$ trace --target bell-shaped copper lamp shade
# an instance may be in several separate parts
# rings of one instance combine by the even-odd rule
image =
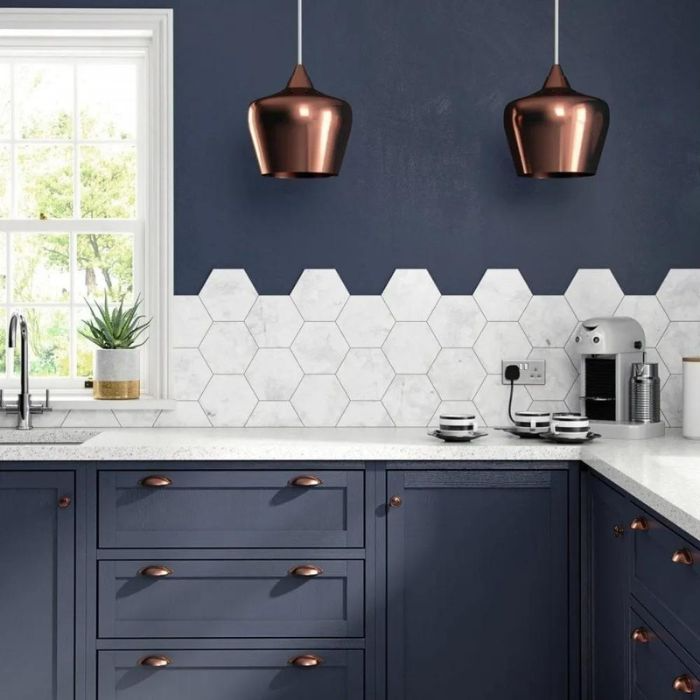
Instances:
[[[541,90],[531,95],[515,100],[506,106],[504,114],[504,124],[517,175],[542,179],[587,176],[595,175],[604,145],[609,125],[609,109],[607,103],[600,99],[584,95],[573,90],[559,64],[554,64]]]
[[[284,91],[255,101],[249,107],[249,126],[260,169],[262,175],[280,178],[307,178],[337,176],[340,170],[350,134],[352,122],[352,111],[350,105],[341,99],[325,95],[315,90],[303,65],[298,63]]]

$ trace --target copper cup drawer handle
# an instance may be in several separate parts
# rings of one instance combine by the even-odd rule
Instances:
[[[168,657],[163,655],[156,655],[152,656],[148,656],[143,658],[139,661],[139,665],[146,667],[153,668],[164,668],[172,664],[172,660]]]
[[[169,486],[172,484],[172,480],[166,476],[160,475],[151,475],[144,478],[140,481],[140,484],[145,487],[152,488],[161,488]]]
[[[649,526],[648,522],[645,518],[641,517],[637,517],[632,520],[630,527],[633,531],[649,531]]]
[[[310,655],[302,655],[289,659],[288,664],[301,668],[312,668],[320,666],[323,662],[322,658],[318,656],[308,654]]]
[[[140,575],[151,578],[164,578],[170,576],[174,573],[173,570],[168,567],[160,565],[153,565],[142,568],[139,572]]]
[[[694,694],[695,690],[695,686],[693,681],[688,675],[682,675],[675,678],[673,684],[673,689],[680,693],[687,694]]]
[[[310,488],[319,486],[323,483],[321,479],[313,475],[300,475],[293,478],[288,482],[290,486],[306,488]]]
[[[638,628],[634,629],[631,635],[631,639],[635,642],[641,644],[645,644],[649,643],[650,639],[649,633],[643,626]]]
[[[692,554],[687,548],[682,548],[674,552],[672,556],[672,562],[688,566],[692,566],[694,563],[694,559]]]
[[[306,578],[310,578],[319,576],[323,574],[323,570],[319,567],[312,565],[307,564],[303,565],[299,565],[290,569],[288,574],[298,577]]]

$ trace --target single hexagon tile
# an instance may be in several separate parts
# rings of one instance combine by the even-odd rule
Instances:
[[[110,410],[70,410],[62,425],[63,428],[119,428],[120,426],[112,411]]]
[[[625,296],[615,312],[614,316],[623,316],[635,318],[642,326],[645,334],[646,343],[647,347],[654,347],[659,342],[669,323],[669,319],[660,303],[655,296],[641,296],[632,295]]]
[[[209,384],[200,398],[200,404],[214,427],[241,427],[245,425],[257,403],[257,398],[244,377],[239,375],[218,375]]]
[[[533,401],[528,410],[532,411],[553,413],[558,412],[569,412],[569,409],[565,401],[547,400],[541,400],[537,401]]]
[[[441,350],[427,374],[443,401],[452,400],[450,401],[472,400],[487,374],[473,350],[468,348],[449,348]]]
[[[472,296],[442,296],[438,302],[428,321],[430,326],[440,343],[444,347],[472,347],[486,324],[486,319]]]
[[[382,348],[396,372],[403,374],[422,374],[427,372],[440,350],[440,345],[429,327],[427,323],[411,322],[399,322],[394,326]]]
[[[202,288],[199,295],[213,320],[218,321],[243,321],[252,307],[258,294],[244,269],[214,269]]]
[[[198,296],[174,296],[173,301],[173,318],[177,321],[173,325],[173,348],[193,348],[198,347],[210,326],[212,321],[204,305]]]
[[[174,410],[162,411],[154,426],[160,428],[187,427],[211,427],[209,420],[203,410],[198,401],[178,401]]]
[[[171,352],[172,397],[178,400],[197,400],[210,380],[212,373],[199,351],[195,349],[177,349]]]
[[[521,316],[532,296],[531,292],[520,271],[516,269],[489,269],[485,273],[474,292],[474,297],[488,321],[517,321]]]
[[[348,351],[349,347],[342,334],[334,322],[306,322],[293,342],[291,349],[305,373],[310,374],[331,374],[336,372]]]
[[[430,421],[430,427],[439,427],[439,419],[441,415],[454,416],[475,416],[476,424],[477,429],[486,426],[484,419],[481,415],[472,401],[443,401],[438,407]]]
[[[294,408],[306,427],[331,427],[337,424],[349,403],[349,399],[337,379],[334,375],[309,375],[305,376],[291,399]]]
[[[533,296],[519,322],[532,345],[538,347],[564,347],[578,323],[577,319],[564,296]]]
[[[382,401],[395,424],[400,427],[416,427],[427,426],[432,416],[440,403],[439,396],[426,375],[397,375],[390,386]]]
[[[489,322],[474,346],[474,351],[489,374],[500,374],[502,360],[516,360],[527,357],[531,350],[531,345],[519,324],[515,322]]]
[[[662,283],[657,293],[657,297],[671,320],[676,321],[693,321],[700,320],[700,269],[671,269]]]
[[[397,321],[423,321],[427,320],[440,298],[440,293],[428,271],[424,269],[397,269],[392,276],[383,292],[382,296],[394,317]]]
[[[349,297],[349,293],[335,269],[309,269],[304,271],[291,293],[291,297],[305,321],[335,321]]]
[[[217,374],[243,374],[257,351],[257,345],[244,323],[240,322],[216,322],[211,327],[200,346],[200,351],[212,371]]]
[[[286,401],[260,401],[256,406],[246,424],[247,428],[264,427],[302,427],[301,421],[290,402]]]
[[[380,401],[351,401],[338,423],[338,427],[356,427],[360,428],[383,427],[394,427],[394,424],[385,407]]]
[[[544,360],[546,364],[545,374],[547,383],[543,385],[529,385],[527,390],[534,401],[564,401],[574,383],[578,377],[578,372],[564,350],[560,348],[534,348],[527,358],[529,360]]]
[[[474,402],[479,412],[488,426],[494,427],[511,425],[508,413],[508,405],[510,390],[510,386],[502,384],[500,375],[488,375],[474,398]],[[524,386],[514,386],[512,412],[528,409],[531,403],[531,399]]]
[[[675,374],[670,376],[661,394],[661,409],[670,427],[682,427],[682,406],[683,376]]]
[[[303,372],[290,350],[279,348],[273,349],[259,349],[246,371],[245,376],[259,399],[263,401],[285,401],[289,400],[303,377]]]
[[[255,302],[245,321],[248,328],[259,346],[276,348],[289,347],[303,325],[303,321],[295,305],[288,296],[259,296]]]
[[[161,412],[158,410],[144,410],[123,411],[121,410],[113,412],[120,426],[124,428],[130,428],[153,427]]]
[[[363,400],[369,401],[381,399],[394,377],[394,370],[381,349],[369,348],[367,349],[354,349],[350,350],[338,371],[337,376],[352,401]]]
[[[617,281],[609,269],[579,269],[575,275],[565,293],[565,297],[579,320],[583,321],[594,317],[611,316],[623,298],[623,293]]]
[[[683,370],[682,365],[682,357],[687,356],[695,356],[700,354],[700,322],[671,322],[668,328],[656,348],[671,374],[681,374]]]
[[[393,317],[381,296],[351,296],[343,308],[337,320],[337,324],[351,347],[367,348],[380,347],[386,339],[395,322]]]

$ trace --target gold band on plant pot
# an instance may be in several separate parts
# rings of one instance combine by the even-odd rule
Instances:
[[[94,381],[93,386],[93,398],[98,399],[106,400],[113,399],[138,399],[140,395],[140,380],[130,380],[128,381]]]

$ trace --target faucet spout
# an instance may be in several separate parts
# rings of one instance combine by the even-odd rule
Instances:
[[[31,405],[29,390],[29,368],[28,345],[28,328],[26,320],[22,314],[16,312],[11,315],[8,331],[8,348],[16,348],[17,344],[17,330],[19,325],[20,341],[20,392],[18,398],[19,427],[25,429],[31,427],[30,409]]]

